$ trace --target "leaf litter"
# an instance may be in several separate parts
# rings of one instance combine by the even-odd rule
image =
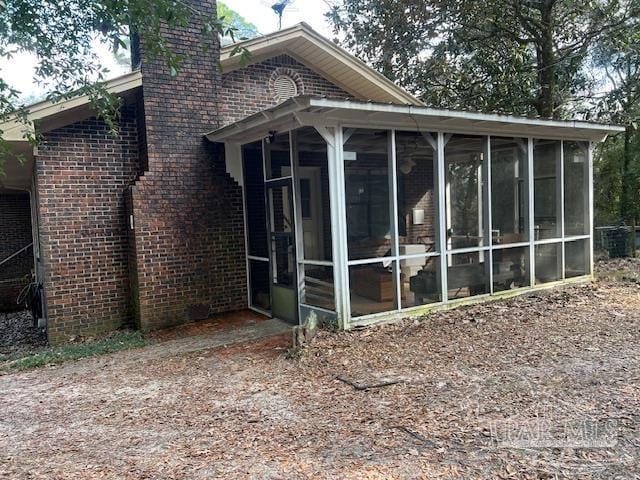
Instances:
[[[0,376],[0,478],[20,479],[115,478],[122,479],[253,478],[260,479],[331,478],[380,479],[385,478],[504,478],[544,479],[565,478],[634,478],[640,474],[640,284],[635,279],[640,263],[629,260],[622,265],[598,264],[599,280],[591,284],[567,286],[500,301],[470,306],[364,330],[338,333],[323,331],[294,359],[287,359],[288,335],[219,349],[157,355],[143,353],[163,348],[163,343],[55,367]]]

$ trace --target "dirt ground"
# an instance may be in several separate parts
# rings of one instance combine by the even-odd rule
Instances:
[[[288,335],[222,348],[161,355],[163,343],[141,349],[0,377],[0,478],[24,479],[116,478],[120,479],[253,478],[260,479],[337,478],[640,478],[640,295],[639,262],[602,267],[607,277],[594,284],[545,291],[518,298],[433,314],[422,319],[349,333],[322,332],[297,358],[287,359]],[[630,274],[617,274],[619,268],[629,269]]]

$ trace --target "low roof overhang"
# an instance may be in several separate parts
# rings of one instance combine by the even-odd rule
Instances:
[[[583,121],[565,121],[453,110],[435,109],[423,106],[387,104],[306,96],[292,98],[276,106],[252,115],[232,124],[207,133],[206,138],[211,141],[244,144],[267,137],[272,132],[282,132],[303,126],[334,127],[340,125],[351,127],[417,130],[426,132],[441,131],[453,133],[535,138],[584,140],[598,142],[604,140],[608,135],[624,131],[623,127]]]
[[[9,145],[10,153],[4,157],[3,173],[0,177],[0,188],[31,190],[34,156],[34,147],[27,138],[34,133],[37,125],[39,133],[47,132],[92,117],[96,114],[87,95],[80,95],[56,102],[46,100],[28,106],[26,120],[17,117],[11,118],[0,124],[0,130],[2,137]],[[135,91],[142,86],[142,77],[140,71],[134,71],[105,82],[105,88],[110,92],[118,95],[126,101],[133,98]]]
[[[47,100],[27,106],[27,112],[26,122],[16,117],[0,124],[3,140],[17,142],[26,141],[26,136],[34,132],[34,123],[38,122],[39,132],[45,132],[94,116],[96,112],[91,108],[89,95],[80,95],[56,102]],[[123,95],[142,86],[142,76],[140,71],[136,71],[117,77],[104,83],[106,90],[114,94]]]

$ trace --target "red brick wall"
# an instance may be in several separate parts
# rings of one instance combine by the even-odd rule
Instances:
[[[223,148],[206,142],[203,133],[279,103],[269,84],[278,70],[293,75],[300,86],[300,93],[333,97],[349,97],[345,92],[285,54],[222,76],[218,68],[218,39],[201,37],[201,27],[195,20],[186,28],[163,32],[169,48],[186,57],[178,76],[172,77],[162,59],[146,58],[144,38],[139,41],[143,86],[138,104],[124,111],[120,136],[110,138],[104,125],[93,118],[46,134],[37,159],[37,186],[40,197],[40,227],[50,341],[55,343],[70,335],[100,333],[134,321],[145,331],[204,318],[216,313],[247,307],[242,191],[226,172]],[[189,0],[193,7],[215,16],[215,0]],[[129,215],[133,215],[133,229],[129,229]]]
[[[138,169],[137,129],[133,109],[125,109],[122,113],[120,132],[116,137],[110,135],[106,124],[95,119],[86,120],[45,134],[36,159],[36,181],[39,198],[39,227],[48,318],[48,334],[50,343],[60,343],[72,335],[89,335],[109,331],[131,322],[127,250],[128,243],[126,225],[124,190],[136,177]]]
[[[0,190],[0,262],[11,255],[32,242],[30,203],[29,195],[25,193]],[[0,267],[0,312],[14,311],[20,308],[16,304],[16,299],[20,291],[29,281],[31,272],[34,267],[33,256],[33,250],[29,248]]]
[[[352,98],[353,96],[312,70],[287,55],[282,55],[227,73],[223,72],[220,93],[220,116],[223,125],[232,123],[254,113],[276,105],[280,102],[270,84],[270,80],[280,72],[289,75],[297,81],[299,94],[337,98]]]
[[[247,305],[242,203],[241,189],[225,171],[224,158],[220,149],[206,143],[203,134],[219,125],[217,94],[220,84],[218,65],[219,45],[217,39],[202,39],[198,23],[193,21],[189,28],[163,32],[168,45],[176,52],[188,55],[177,77],[171,77],[163,60],[145,57],[144,37],[140,39],[142,63],[144,112],[148,169],[131,190],[131,206],[134,216],[135,244],[131,245],[130,256],[134,259],[137,278],[132,289],[138,294],[134,300],[140,327],[147,330],[205,318],[215,313],[243,308]],[[215,2],[211,0],[190,0],[191,5],[210,15],[215,15]],[[208,49],[204,52],[200,47],[204,41]]]

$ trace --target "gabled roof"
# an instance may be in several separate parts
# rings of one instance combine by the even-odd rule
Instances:
[[[33,122],[47,119],[47,123],[42,126],[42,131],[46,131],[70,124],[81,119],[86,118],[94,114],[89,108],[90,100],[86,94],[57,102],[53,102],[48,100],[36,103],[28,106],[27,125],[16,118],[0,124],[3,139],[9,141],[26,141],[24,137],[25,131],[33,131]],[[122,94],[142,86],[142,77],[140,71],[135,71],[107,81],[104,86],[110,93]]]
[[[223,74],[243,67],[240,55],[232,55],[233,50],[239,47],[245,48],[252,54],[248,64],[260,62],[277,55],[286,54],[314,70],[358,99],[386,103],[417,105],[423,105],[423,103],[406,91],[392,82],[383,75],[343,49],[316,32],[307,23],[301,23],[292,27],[256,38],[223,47],[221,51],[221,62]]]
[[[264,138],[274,131],[284,131],[308,125],[324,127],[334,127],[344,124],[354,127],[369,128],[374,127],[426,131],[440,131],[481,135],[494,135],[514,137],[531,137],[547,139],[561,139],[601,141],[608,135],[624,131],[624,127],[584,121],[565,121],[525,117],[501,114],[491,114],[454,110],[433,109],[425,106],[397,105],[307,96],[297,96],[271,108],[257,113],[235,123],[207,133],[206,137],[213,142],[246,143]]]

